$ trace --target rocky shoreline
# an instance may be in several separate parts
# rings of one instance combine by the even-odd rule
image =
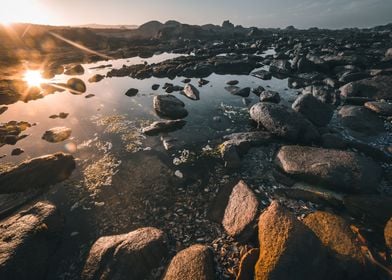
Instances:
[[[192,27],[171,22],[164,24],[153,22],[134,31],[134,38],[120,41],[125,45],[136,38],[141,44],[138,51],[148,56],[165,48],[185,55],[158,63],[126,65],[108,70],[106,74],[92,77],[89,83],[103,83],[110,78],[127,77],[142,80],[152,78],[184,78],[182,85],[151,83],[151,89],[165,91],[153,96],[150,110],[163,119],[142,125],[137,130],[142,136],[131,135],[132,139],[162,137],[163,151],[140,150],[119,162],[108,152],[102,159],[95,155],[76,158],[71,154],[58,153],[28,160],[16,166],[0,165],[0,279],[11,279],[358,279],[390,279],[392,275],[392,102],[392,29],[390,25],[368,29],[325,30],[309,29],[264,30],[235,27],[226,22],[219,28]],[[230,74],[251,75],[265,81],[275,78],[287,80],[287,87],[298,91],[295,101],[285,100],[284,93],[260,86],[242,88],[237,80],[227,80],[225,87],[234,97],[245,99],[254,94],[257,102],[248,106],[245,113],[247,129],[228,133],[208,143],[200,156],[184,151],[170,163],[164,156],[173,151],[170,134],[188,126],[189,105],[178,98],[179,94],[195,103],[204,98],[202,90],[208,87],[212,73],[223,75]],[[11,107],[19,100],[30,101],[60,90],[82,96],[88,86],[82,79],[73,77],[63,84],[50,84],[22,95],[27,87],[20,78],[0,80],[0,104]],[[0,146],[14,145],[28,136],[21,133],[35,124],[9,120],[0,123]],[[42,138],[51,143],[63,142],[71,136],[71,129],[59,126],[46,130]],[[85,72],[80,60],[76,64],[66,65],[61,61],[56,73],[77,76]],[[130,99],[138,98],[139,90],[131,87],[125,94]],[[150,45],[143,47],[145,40],[152,40],[163,43],[152,50]],[[96,140],[95,147],[106,151],[111,149]],[[68,118],[66,112],[52,118]],[[139,38],[140,34],[150,34],[151,38]],[[111,188],[94,188],[101,183]],[[132,56],[122,49],[122,57]],[[265,54],[272,48],[275,54]],[[0,109],[0,115],[8,109]]]

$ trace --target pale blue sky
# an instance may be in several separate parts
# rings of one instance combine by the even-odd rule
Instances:
[[[109,24],[141,24],[152,19],[163,21],[174,19],[185,23],[198,24],[212,23],[221,24],[223,20],[228,19],[235,24],[241,24],[245,26],[272,27],[284,27],[288,25],[304,28],[313,26],[334,28],[358,26],[363,27],[372,26],[392,22],[392,0],[274,0],[270,1],[264,0],[194,0],[1,0],[2,6],[0,13],[0,20],[7,21],[31,21],[39,23],[47,23],[61,25],[72,25],[92,23]],[[24,6],[32,6],[21,9]]]

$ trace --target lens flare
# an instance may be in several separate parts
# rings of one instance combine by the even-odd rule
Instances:
[[[27,83],[30,87],[38,87],[43,83],[46,81],[43,79],[39,70],[27,70],[25,73],[23,78]]]

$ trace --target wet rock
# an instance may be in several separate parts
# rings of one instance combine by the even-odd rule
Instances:
[[[259,280],[264,279],[323,279],[326,271],[326,252],[320,241],[312,231],[295,218],[296,217],[274,200],[266,211],[259,217],[259,233],[260,253],[258,261],[255,267],[255,279]]]
[[[282,74],[286,75],[290,74],[292,70],[291,67],[291,66],[288,60],[273,60],[270,65],[269,71],[274,74]]]
[[[201,78],[201,79],[198,80],[198,84],[200,87],[205,85],[209,83],[209,81]]]
[[[153,106],[158,115],[172,119],[185,118],[188,114],[187,110],[184,108],[185,104],[180,100],[174,96],[172,95],[159,95],[154,97],[153,102]]]
[[[65,75],[83,75],[85,71],[84,70],[83,66],[79,64],[77,65],[75,65],[71,67],[64,72]]]
[[[271,133],[275,135],[291,141],[298,141],[308,143],[318,139],[319,138],[319,134],[315,127],[305,118],[300,114],[289,108],[283,105],[263,102],[264,103],[258,103],[251,107],[250,111],[250,115],[253,120],[264,127]]]
[[[359,80],[361,80],[369,77],[369,74],[364,72],[355,72],[349,71],[342,74],[339,79],[339,82],[344,83],[344,84]]]
[[[252,93],[253,93],[258,96],[259,96],[261,95],[263,91],[265,91],[264,87],[260,86],[256,87],[258,88],[254,88],[252,89]]]
[[[88,82],[93,83],[99,82],[100,81],[106,77],[104,75],[96,74],[95,75],[89,78],[88,81]]]
[[[348,145],[346,140],[341,136],[336,134],[330,133],[326,133],[322,135],[322,146],[323,148],[332,149],[345,149]]]
[[[70,93],[78,95],[79,94],[81,94],[87,91],[85,90],[87,89],[85,83],[80,79],[76,78],[72,78],[68,80],[66,86]]]
[[[4,112],[8,110],[8,107],[7,106],[4,106],[0,107],[0,115],[4,113]]]
[[[385,227],[384,232],[385,242],[391,254],[392,254],[392,217],[387,223]]]
[[[255,229],[255,222],[256,216],[258,212],[258,207],[259,203],[255,195],[245,182],[241,180],[234,186],[230,195],[224,214],[222,222],[223,227],[228,234],[233,237],[242,240],[246,240],[250,238],[253,234]]]
[[[155,90],[154,91],[159,89],[160,85],[158,84],[153,84],[151,88],[153,89],[151,90]]]
[[[180,129],[186,124],[186,120],[169,120],[165,121],[158,121],[154,122],[150,125],[142,130],[144,134],[152,136],[152,135],[156,135],[163,132],[171,132]]]
[[[213,256],[211,250],[206,246],[197,244],[179,252],[171,261],[165,274],[163,278],[165,280],[189,279],[202,280],[211,280],[215,279],[214,267],[214,263]]]
[[[32,126],[30,123],[21,121],[22,122],[11,121],[9,122],[0,124],[0,146],[1,146],[5,144],[11,145],[15,145],[18,141],[28,136],[26,135],[20,135],[21,133]]]
[[[309,60],[305,57],[300,57],[296,65],[297,71],[299,73],[309,73],[318,70],[315,64]]]
[[[342,124],[345,128],[349,129],[353,136],[371,136],[379,134],[385,131],[384,128],[384,124],[382,119],[378,118],[376,114],[365,108],[360,106],[353,106],[345,105],[339,110],[338,114]]]
[[[370,159],[351,152],[337,150],[297,146],[283,146],[279,151],[276,158],[276,162],[280,168],[288,174],[313,184],[319,184],[325,188],[337,190],[342,192],[355,193],[375,193],[381,179],[382,170],[379,165]]]
[[[269,90],[264,90],[260,95],[260,102],[264,102],[279,103],[281,99],[279,93],[275,91]]]
[[[21,192],[30,189],[42,189],[67,179],[75,168],[75,161],[73,156],[61,153],[55,153],[57,154],[43,156],[26,161],[19,165],[7,171],[0,174],[0,193],[8,193]]]
[[[340,88],[341,95],[345,97],[365,97],[375,99],[381,99],[392,100],[392,94],[390,90],[389,90],[392,86],[392,76],[385,76],[381,75],[375,77],[361,80],[349,83]]]
[[[265,70],[258,70],[260,71],[253,72],[251,75],[260,79],[265,80],[271,80],[272,76],[273,75],[269,72]]]
[[[225,83],[228,85],[233,86],[238,84],[240,82],[237,80],[231,80]]]
[[[52,143],[57,143],[63,141],[67,139],[71,136],[72,131],[70,128],[64,127],[55,127],[45,131],[45,132],[42,137],[42,139]]]
[[[302,183],[296,183],[292,186],[288,188],[278,189],[277,192],[282,194],[290,198],[299,200],[308,201],[318,204],[327,204],[334,207],[339,208],[343,207],[343,199],[344,195],[331,191],[330,190],[301,182]]]
[[[385,116],[392,116],[392,103],[382,102],[366,102],[364,105],[366,108],[380,115]]]
[[[131,97],[136,96],[139,91],[138,89],[134,88],[130,88],[130,90],[129,88],[125,94],[126,96]]]
[[[257,248],[252,248],[252,249],[245,253],[243,257],[241,258],[240,263],[239,272],[237,276],[236,280],[243,280],[254,279],[254,269],[256,264],[259,257],[259,249]]]
[[[315,125],[318,126],[326,126],[330,121],[333,115],[333,108],[329,105],[322,102],[311,94],[305,94],[298,97],[294,103],[292,104],[292,108],[297,112],[301,113],[303,115]]]
[[[366,278],[365,266],[366,262],[365,256],[363,255],[349,224],[341,217],[327,212],[317,211],[310,214],[303,220],[304,224],[310,228],[322,242],[322,244],[328,248],[333,259],[330,260],[330,265],[327,274],[326,279],[353,279]]]
[[[378,195],[352,195],[344,197],[344,204],[349,214],[355,217],[363,220],[371,225],[374,225],[379,227],[383,227],[386,223],[392,216],[392,198],[384,196]]]
[[[13,149],[11,152],[12,157],[13,156],[17,156],[25,152],[24,151],[24,150],[20,148],[15,148],[17,149]]]
[[[191,79],[189,78],[185,78],[187,79],[183,79],[181,82],[186,84],[191,82]]]
[[[248,97],[250,94],[250,90],[252,90],[248,87],[244,88],[240,88],[236,86],[229,86],[224,88],[231,93],[231,94],[243,97]]]
[[[337,91],[333,88],[326,86],[307,86],[302,92],[302,94],[311,94],[318,99],[324,103],[335,105],[339,105],[340,103],[340,95],[338,91]]]
[[[183,91],[184,95],[193,100],[199,100],[200,98],[200,94],[197,88],[196,88],[191,84],[186,84]]]
[[[58,213],[55,206],[47,202],[39,202],[34,205],[22,210],[0,222],[0,279],[45,279],[48,268],[49,261],[54,254],[63,226],[63,222]]]
[[[162,259],[167,255],[166,238],[163,232],[154,228],[149,227],[147,228],[141,228],[125,234],[110,236],[105,236],[98,239],[92,246],[89,253],[80,278],[84,280],[101,279],[111,279],[115,280],[122,279],[144,279],[148,277],[152,269],[158,267]]]

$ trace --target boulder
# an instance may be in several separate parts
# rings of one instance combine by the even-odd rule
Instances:
[[[245,182],[241,180],[234,186],[228,200],[227,206],[226,206],[222,222],[223,227],[228,234],[233,237],[243,240],[249,239],[254,232],[255,226],[255,221],[258,210],[259,203],[255,195],[251,189],[247,186]]]
[[[392,116],[392,103],[375,101],[373,102],[366,102],[364,105],[366,108],[380,115],[385,116]]]
[[[392,100],[392,93],[389,88],[392,88],[392,76],[380,75],[375,77],[352,82],[347,84],[340,88],[341,95],[345,97],[365,97],[375,99],[381,99]]]
[[[356,240],[356,238],[351,229],[350,224],[341,217],[327,212],[317,211],[310,214],[303,220],[304,224],[310,228],[317,236],[321,240],[322,244],[328,248],[332,258],[330,261],[330,269],[328,269],[326,279],[359,279],[364,276],[366,261],[365,256],[362,254],[361,249]]]
[[[369,193],[376,192],[378,186],[381,179],[382,171],[380,166],[372,160],[352,152],[328,149],[298,146],[283,146],[279,151],[276,158],[276,162],[281,169],[288,174],[313,184],[318,184],[332,190],[336,190],[341,192],[356,193]]]
[[[250,110],[250,115],[253,120],[267,129],[271,133],[279,137],[292,141],[297,141],[307,143],[317,140],[319,138],[319,134],[316,128],[305,118],[300,114],[294,111],[294,110],[283,105],[263,102],[262,103],[258,103],[252,106]]]
[[[313,123],[314,125],[319,126],[326,126],[330,121],[333,115],[333,108],[328,104],[322,102],[311,94],[306,94],[299,96],[296,100],[292,105],[292,107],[295,111],[300,113]]]
[[[259,96],[265,91],[264,87],[260,86],[257,87],[252,89],[252,93],[253,93],[258,96]]]
[[[187,110],[183,107],[185,107],[185,104],[180,100],[174,96],[172,95],[159,95],[154,97],[153,102],[153,106],[158,115],[171,119],[178,119],[185,118],[188,114]]]
[[[57,246],[60,239],[60,235],[63,227],[63,220],[60,216],[55,206],[47,202],[39,202],[34,205],[27,207],[13,215],[5,219],[0,222],[0,279],[16,279],[25,280],[32,279],[45,279],[51,257],[54,255]]]
[[[56,143],[61,142],[67,139],[71,136],[72,131],[70,128],[64,127],[55,127],[45,131],[45,132],[42,137],[42,139],[52,143]]]
[[[154,122],[150,125],[142,129],[142,131],[144,134],[152,136],[160,133],[167,132],[171,132],[180,129],[186,124],[186,120],[168,120],[164,121],[158,121]]]
[[[339,110],[338,115],[342,124],[345,128],[349,129],[352,135],[356,137],[373,136],[381,133],[385,131],[384,127],[384,123],[382,119],[378,118],[376,114],[365,108],[361,106],[353,106],[345,105]]]
[[[197,244],[188,248],[177,253],[171,261],[163,278],[165,280],[189,279],[200,280],[212,280],[216,279],[214,271],[214,263],[213,256],[211,250],[206,246]]]
[[[125,94],[126,96],[131,97],[136,96],[139,91],[138,89],[134,88],[130,88],[130,90],[129,88]]]
[[[94,75],[88,79],[88,82],[93,83],[99,82],[100,81],[105,78],[105,76],[100,74],[96,74]]]
[[[112,280],[129,279],[146,279],[150,274],[152,269],[158,267],[162,259],[167,256],[168,251],[166,244],[166,238],[163,232],[155,228],[148,227],[146,228],[141,228],[125,234],[110,236],[105,236],[98,239],[92,246],[89,253],[81,275],[81,279],[86,280],[98,279],[103,280],[108,279]]]
[[[340,95],[338,91],[337,91],[333,88],[329,86],[320,86],[312,85],[312,86],[305,87],[301,94],[311,94],[318,99],[324,103],[335,105],[339,105],[340,101]]]
[[[75,167],[75,161],[72,155],[69,155],[61,153],[55,153],[57,154],[43,156],[26,161],[14,168],[0,174],[0,193],[7,193],[22,192],[31,189],[43,189],[66,179],[70,176]]]
[[[151,89],[155,91],[159,89],[160,85],[158,84],[154,84],[150,87],[153,88]]]
[[[326,271],[326,252],[320,241],[315,234],[286,209],[280,205],[274,200],[264,213],[260,216],[258,226],[260,250],[259,258],[255,267],[255,280],[268,279],[299,279],[303,280],[310,279],[323,279]]]
[[[250,91],[251,91],[250,87],[240,88],[236,86],[229,86],[224,88],[231,93],[231,94],[243,97],[248,97],[250,95]]]
[[[288,60],[273,60],[270,65],[269,71],[274,74],[282,74],[287,75],[291,73],[292,72],[291,65]]]
[[[260,95],[260,102],[264,102],[279,103],[281,99],[279,93],[275,91],[269,90],[264,90]]]
[[[76,78],[72,78],[68,80],[65,86],[68,89],[71,94],[79,95],[85,93],[87,89],[86,85],[83,81],[83,80]]]
[[[189,84],[186,84],[183,91],[184,95],[188,97],[190,99],[195,100],[199,100],[200,98],[200,94],[198,89],[193,86],[194,85],[187,83]]]
[[[260,71],[256,71],[251,74],[253,76],[260,79],[265,80],[270,80],[272,79],[272,75],[269,71],[263,70],[258,70]]]
[[[78,64],[76,65],[75,65],[71,67],[64,72],[65,75],[83,75],[85,71],[82,65]]]

